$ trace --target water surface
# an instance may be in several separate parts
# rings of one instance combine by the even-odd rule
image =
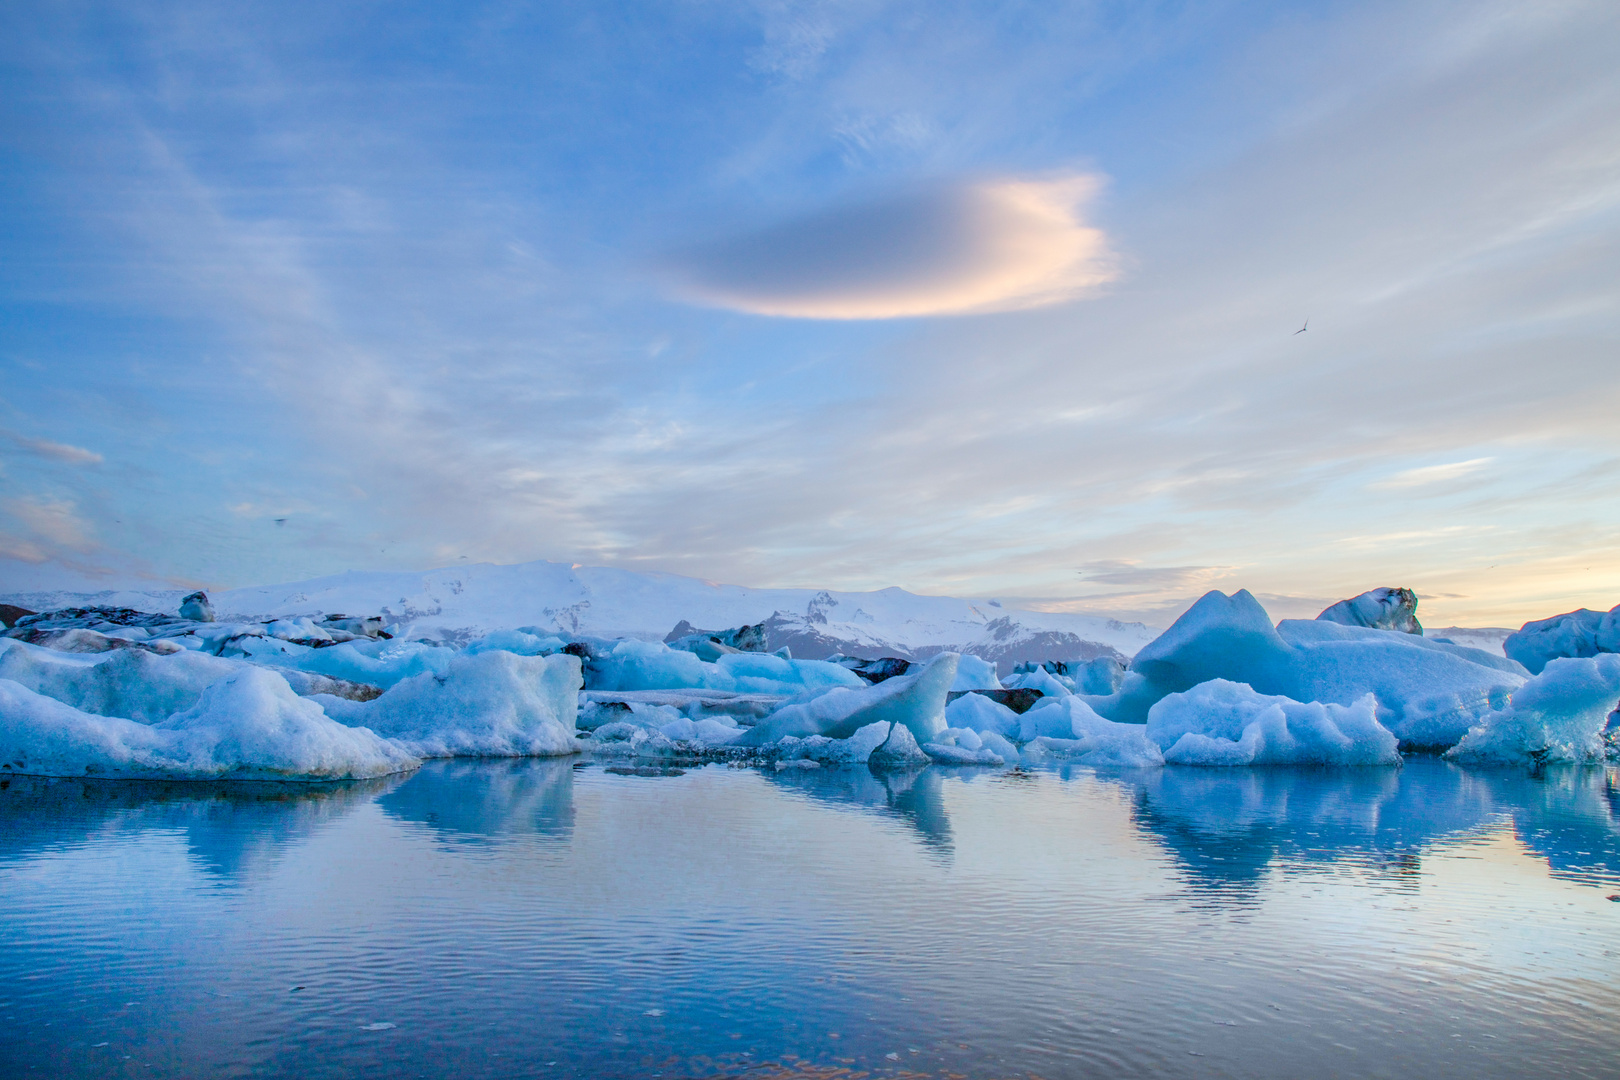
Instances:
[[[1613,769],[1482,774],[1419,758],[1400,770],[1161,770],[1124,774],[930,769],[879,776],[863,768],[767,772],[711,766],[668,776],[621,776],[581,761],[439,762],[405,778],[320,789],[11,779],[0,801],[0,1075],[187,1077],[636,1077],[640,1076],[1337,1077],[1620,1076],[1620,901],[1620,798]]]

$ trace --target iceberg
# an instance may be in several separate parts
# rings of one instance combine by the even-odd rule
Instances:
[[[947,722],[954,728],[971,730],[978,733],[994,732],[1004,738],[1017,736],[1021,727],[1020,714],[982,694],[967,693],[948,704],[945,711]]]
[[[1583,609],[1524,624],[1520,630],[1508,636],[1503,645],[1505,654],[1523,665],[1530,673],[1539,675],[1550,661],[1560,658],[1586,658],[1608,653],[1620,653],[1620,605],[1607,612]]]
[[[1314,620],[1286,620],[1274,628],[1262,606],[1246,590],[1227,596],[1216,591],[1205,595],[1162,635],[1139,652],[1117,694],[1084,698],[1099,714],[1119,722],[1146,723],[1151,707],[1165,697],[1217,679],[1246,684],[1262,695],[1350,706],[1369,693],[1375,695],[1378,721],[1404,743],[1425,746],[1452,746],[1483,714],[1501,706],[1528,675],[1516,662],[1463,646],[1431,641],[1415,635]]]
[[[277,673],[245,664],[204,689],[195,705],[157,723],[147,724],[120,717],[96,715],[38,693],[13,680],[0,678],[0,771],[51,776],[89,776],[126,779],[232,779],[320,781],[373,778],[416,767],[421,762],[403,748],[363,728],[348,727],[329,718],[315,701],[298,697]]]
[[[1140,768],[1161,766],[1164,762],[1160,747],[1149,738],[1144,725],[1116,722],[1100,716],[1079,695],[1045,700],[1021,716],[1022,759],[1035,761],[1056,757],[1095,767],[1114,768]]]
[[[1376,699],[1369,693],[1349,706],[1296,701],[1284,697],[1259,694],[1246,685],[1214,679],[1185,692],[1166,696],[1150,709],[1146,730],[1148,736],[1162,749],[1166,763],[1194,765],[1400,765],[1396,737],[1376,720]]]
[[[1486,714],[1446,756],[1454,761],[1481,764],[1597,763],[1605,760],[1607,746],[1603,733],[1620,699],[1620,655],[1610,653],[1588,658],[1556,658],[1547,662],[1542,672],[1516,689],[1506,707]]]
[[[788,703],[739,738],[733,745],[753,747],[765,746],[788,737],[824,736],[833,739],[847,738],[863,727],[881,721],[905,725],[918,743],[926,743],[945,728],[946,699],[956,675],[958,656],[953,653],[941,653],[930,659],[917,674],[897,676],[860,689],[835,687],[807,700]]]
[[[845,668],[833,663],[787,659],[770,653],[734,652],[719,653],[711,663],[692,652],[653,642],[626,640],[614,643],[606,652],[592,656],[588,671],[590,691],[637,691],[688,688],[739,692],[793,695],[809,690],[864,686],[863,680]]]
[[[1421,635],[1424,631],[1415,614],[1419,598],[1412,589],[1381,587],[1333,604],[1318,615],[1317,620],[1347,625]]]
[[[580,658],[567,654],[527,656],[501,651],[454,655],[443,674],[423,673],[400,682],[374,700],[362,703],[322,695],[318,698],[332,717],[345,723],[366,727],[388,738],[417,757],[486,756],[561,756],[579,752],[574,729],[582,680]]]
[[[950,690],[954,691],[991,690],[1002,689],[1002,683],[998,680],[995,665],[979,657],[969,654],[959,654],[957,673]]]

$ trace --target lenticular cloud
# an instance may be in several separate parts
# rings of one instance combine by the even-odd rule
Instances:
[[[843,320],[979,313],[1032,308],[1074,299],[1116,276],[1104,233],[1084,222],[1079,210],[1099,185],[1095,177],[1081,176],[1042,181],[996,180],[919,191],[833,208],[720,242],[691,248],[675,256],[667,265],[679,293],[691,301],[764,315]]]

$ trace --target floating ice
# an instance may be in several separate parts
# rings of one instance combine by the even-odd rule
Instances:
[[[563,651],[567,643],[561,638],[553,635],[530,632],[535,628],[498,630],[468,644],[463,652],[470,654],[492,651],[504,651],[526,656],[549,655]]]
[[[957,653],[940,653],[928,661],[918,673],[895,677],[860,689],[834,688],[808,700],[788,704],[739,738],[734,745],[758,747],[774,743],[786,737],[824,736],[834,739],[847,738],[861,728],[878,721],[903,723],[919,743],[928,742],[945,727],[946,698],[957,671]]]
[[[1377,722],[1375,698],[1369,693],[1351,705],[1304,703],[1277,696],[1261,695],[1246,685],[1214,679],[1185,692],[1169,695],[1155,704],[1149,712],[1147,735],[1163,750],[1166,763],[1197,765],[1384,765],[1401,763],[1396,737]]]
[[[949,728],[936,737],[936,741],[923,744],[920,749],[931,759],[944,764],[959,765],[979,765],[997,766],[1005,764],[1006,758],[994,749],[986,747],[977,732],[966,728],[961,729]]]
[[[1024,744],[1021,756],[1026,760],[1039,761],[1054,756],[1098,767],[1155,767],[1163,764],[1163,757],[1159,747],[1147,736],[1145,725],[1114,722],[1098,715],[1080,696],[1045,700],[1020,717]]]
[[[1540,674],[1549,661],[1559,658],[1585,658],[1607,653],[1620,653],[1620,605],[1607,612],[1584,609],[1528,623],[1504,640],[1504,652],[1534,674]]]
[[[403,748],[363,728],[347,727],[330,719],[314,701],[298,697],[277,673],[245,664],[206,688],[194,706],[154,724],[85,712],[7,679],[0,679],[0,770],[41,775],[122,778],[317,780],[357,779],[384,775],[415,767],[420,762]]]
[[[1004,737],[1015,736],[1020,732],[1021,721],[1018,713],[982,694],[967,693],[948,704],[945,711],[947,721],[952,727],[970,729],[976,732],[994,732]]]
[[[1287,620],[1274,629],[1262,606],[1245,590],[1229,596],[1214,591],[1204,596],[1161,636],[1137,654],[1118,694],[1085,699],[1101,714],[1117,721],[1145,723],[1150,707],[1168,694],[1184,692],[1215,678],[1244,683],[1263,694],[1349,706],[1369,692],[1376,696],[1379,721],[1401,740],[1421,745],[1451,746],[1480,716],[1506,702],[1508,696],[1527,676],[1514,662],[1470,648],[1426,640],[1419,636],[1320,621]]]
[[[1011,675],[1003,684],[1008,688],[1020,688],[1036,690],[1046,697],[1062,697],[1073,693],[1072,689],[1064,684],[1055,674],[1042,667],[1035,670]]]
[[[1515,764],[1529,762],[1599,762],[1605,759],[1604,728],[1620,697],[1620,655],[1606,654],[1588,658],[1557,658],[1548,662],[1542,672],[1516,689],[1506,707],[1485,715],[1447,755],[1452,760],[1485,764]]]
[[[456,649],[417,642],[385,641],[356,641],[315,649],[287,646],[262,638],[257,641],[242,640],[247,657],[259,662],[349,681],[389,688],[404,680],[426,673],[443,674],[457,653]]]
[[[1415,614],[1418,601],[1417,593],[1405,588],[1381,587],[1333,604],[1318,615],[1317,620],[1352,626],[1396,631],[1411,634],[1423,634],[1423,629]]]
[[[420,757],[479,756],[559,756],[579,752],[574,725],[582,682],[580,660],[573,655],[525,656],[503,651],[453,655],[443,675],[426,673],[401,681],[372,702],[357,703],[324,696],[320,699],[332,716],[346,723],[368,727]]]
[[[810,760],[820,764],[857,764],[869,762],[872,753],[890,740],[895,725],[889,721],[877,721],[862,727],[846,738],[835,739],[822,735],[813,735],[805,737],[787,736],[776,744],[778,761]]]
[[[998,680],[994,664],[970,654],[959,654],[957,674],[950,690],[954,692],[984,689],[1002,689],[1002,683]]]
[[[615,643],[605,654],[593,657],[590,667],[590,690],[595,691],[632,691],[686,688],[746,692],[791,694],[840,686],[857,687],[865,683],[845,668],[827,662],[792,660],[768,653],[732,652],[718,655],[714,663],[706,662],[692,652],[653,642],[628,640]]]

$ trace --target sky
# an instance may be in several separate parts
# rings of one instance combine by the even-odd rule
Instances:
[[[0,8],[0,590],[144,582],[222,588],[337,573],[539,559],[670,572],[744,585],[907,589],[1166,622],[1205,590],[1249,588],[1280,618],[1383,584],[1417,589],[1428,625],[1501,625],[1620,601],[1620,6],[1599,2],[966,2],[962,0],[356,3],[17,0]]]

